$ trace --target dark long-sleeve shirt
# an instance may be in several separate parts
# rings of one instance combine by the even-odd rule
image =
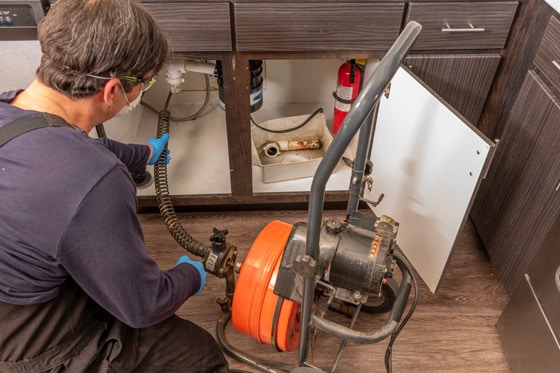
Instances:
[[[130,326],[137,327],[152,325],[172,315],[200,286],[200,277],[194,266],[183,264],[162,272],[146,250],[142,230],[136,214],[137,208],[136,189],[129,171],[144,172],[150,149],[145,145],[124,144],[108,139],[92,139],[76,128],[68,127],[45,127],[21,135],[0,148],[0,300],[7,303],[24,305],[40,303],[55,298],[60,287],[69,276],[95,301],[113,315]],[[22,110],[9,104],[17,93],[12,91],[0,95],[0,127],[18,117],[35,113]]]

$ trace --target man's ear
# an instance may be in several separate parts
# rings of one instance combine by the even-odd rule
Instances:
[[[119,79],[117,78],[111,78],[105,85],[102,91],[103,96],[103,100],[108,106],[112,106],[113,102],[114,102],[115,96],[119,94],[117,90],[122,90],[121,84]]]

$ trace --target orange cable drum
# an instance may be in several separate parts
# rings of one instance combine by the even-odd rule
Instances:
[[[296,319],[297,317],[298,304],[287,299],[281,299],[273,293],[277,275],[280,265],[281,260],[278,261],[272,277],[268,285],[262,307],[259,333],[259,340],[261,343],[272,344],[279,350],[284,351],[290,351],[297,347],[299,340],[299,324]],[[281,307],[275,321],[276,306]]]
[[[273,290],[284,249],[292,229],[292,225],[279,221],[272,221],[263,229],[252,245],[241,267],[234,294],[232,308],[232,323],[237,330],[251,336],[262,343],[271,344],[274,310],[278,301],[279,297],[273,294]],[[295,321],[297,309],[297,304],[288,300],[284,300],[278,319],[278,329],[275,334],[282,336],[280,340],[274,341],[279,348],[285,351],[294,344],[286,337],[298,334],[294,331],[298,326]],[[290,327],[294,330],[279,330]]]

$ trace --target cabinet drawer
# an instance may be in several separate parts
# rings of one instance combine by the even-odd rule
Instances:
[[[389,3],[369,3],[293,2],[271,3],[236,3],[234,5],[235,12],[236,48],[240,51],[325,51],[348,50],[385,50],[390,47],[399,34],[404,11],[404,3],[395,2]]]
[[[423,28],[421,33],[412,50],[455,49],[502,49],[505,43],[517,8],[518,2],[476,2],[420,3],[410,2],[408,11],[407,22],[413,20],[419,22]]]
[[[230,19],[229,3],[225,1],[210,3],[180,3],[144,2],[143,4],[152,14],[160,26],[169,36],[171,41],[173,52],[206,51],[232,51]]]
[[[557,18],[552,17],[546,29],[536,55],[534,63],[544,81],[548,84],[557,95],[560,95],[560,22]]]

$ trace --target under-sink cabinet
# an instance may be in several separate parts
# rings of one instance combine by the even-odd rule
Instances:
[[[507,40],[517,5],[515,1],[438,2],[412,1],[326,1],[218,0],[168,1],[142,0],[171,38],[175,57],[215,60],[220,60],[222,68],[229,169],[229,192],[217,194],[197,193],[182,193],[173,196],[177,206],[280,207],[305,207],[309,198],[308,191],[277,190],[264,193],[255,191],[252,164],[249,60],[333,60],[362,59],[373,60],[382,58],[408,21],[416,19],[423,27],[422,33],[405,62],[412,72],[422,80],[464,120],[476,124],[500,61],[500,52]],[[345,206],[349,190],[345,186],[327,189],[324,202],[329,205]],[[141,207],[157,206],[154,196],[141,196],[139,202]]]

